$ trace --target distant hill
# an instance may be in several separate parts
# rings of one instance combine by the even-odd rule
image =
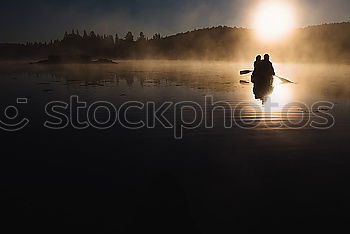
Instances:
[[[201,29],[165,37],[158,34],[149,39],[142,33],[135,39],[130,31],[124,38],[108,35],[99,35],[94,32],[87,33],[85,30],[81,35],[78,31],[66,32],[63,39],[43,43],[29,42],[25,44],[0,44],[0,59],[37,59],[52,56],[60,56],[64,58],[75,57],[104,57],[120,59],[145,59],[149,58],[158,59],[197,59],[220,60],[251,60],[259,53],[270,53],[275,61],[312,62],[339,62],[350,63],[350,22],[311,26],[295,30],[290,37],[275,43],[263,43],[259,41],[254,31],[250,29],[223,26]]]

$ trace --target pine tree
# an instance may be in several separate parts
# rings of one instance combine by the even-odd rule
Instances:
[[[115,43],[116,45],[119,44],[119,38],[118,34],[115,34]]]
[[[134,38],[133,34],[129,31],[126,35],[125,37],[125,41],[130,42],[134,42]]]
[[[86,30],[84,30],[83,34],[83,38],[84,40],[88,39],[88,36]]]
[[[137,41],[140,42],[146,41],[146,38],[143,32],[140,32],[139,39],[138,37]]]

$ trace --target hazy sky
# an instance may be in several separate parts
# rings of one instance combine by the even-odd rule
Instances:
[[[61,38],[64,32],[73,29],[86,30],[94,30],[99,33],[118,34],[122,36],[129,30],[135,33],[143,31],[149,36],[159,31],[163,36],[198,28],[222,25],[232,26],[251,27],[251,18],[257,5],[265,0],[189,0],[185,1],[177,0],[45,0],[7,1],[3,0],[0,9],[0,25],[1,29],[0,42],[20,42],[36,40],[40,41]],[[297,25],[302,26],[333,22],[350,21],[350,0],[274,0],[278,1],[286,1],[295,8]]]

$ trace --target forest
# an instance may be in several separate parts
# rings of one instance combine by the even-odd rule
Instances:
[[[73,30],[69,33],[65,32],[63,38],[44,42],[10,43],[0,43],[0,59],[6,60],[29,59],[58,58],[69,61],[81,61],[98,58],[125,59],[188,59],[241,61],[251,60],[257,53],[270,53],[275,61],[310,62],[350,63],[350,22],[327,24],[296,29],[289,37],[269,43],[260,41],[254,30],[243,28],[222,26],[200,29],[169,36],[163,36],[156,34],[149,38],[142,32],[135,36],[129,31],[123,38],[117,35],[101,35],[92,31],[88,33],[84,30],[81,34],[78,30]]]

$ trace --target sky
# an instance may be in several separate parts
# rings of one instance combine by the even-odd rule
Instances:
[[[326,23],[350,21],[350,0],[344,0],[185,0],[83,0],[31,0],[22,1],[14,0],[10,1],[2,0],[0,11],[0,42],[49,41],[47,40],[62,38],[65,31],[69,31],[73,29],[93,31],[103,34],[113,34],[118,33],[121,37],[125,35],[127,31],[132,31],[135,35],[142,31],[150,37],[155,33],[160,33],[165,36],[200,28],[222,25],[253,28],[251,19],[254,15],[254,9],[263,1],[284,1],[293,7],[295,14],[296,26],[301,27]]]

